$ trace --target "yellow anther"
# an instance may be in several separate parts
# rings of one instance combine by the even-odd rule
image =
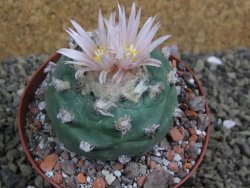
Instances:
[[[127,47],[124,48],[125,52],[125,57],[127,58],[132,56],[134,61],[135,59],[136,54],[137,56],[137,51],[134,46],[134,44],[131,44],[129,48]]]
[[[102,57],[105,53],[105,49],[101,47],[99,49],[98,47],[95,51],[95,57],[94,58],[95,62],[100,62],[102,58]]]

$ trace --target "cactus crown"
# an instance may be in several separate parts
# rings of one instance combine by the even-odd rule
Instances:
[[[119,159],[126,161],[131,157],[141,155],[151,149],[156,143],[160,141],[165,134],[168,127],[171,122],[173,112],[177,103],[177,99],[175,87],[171,85],[167,78],[168,73],[171,72],[172,68],[168,60],[156,47],[169,38],[168,34],[153,41],[155,35],[161,24],[153,24],[155,17],[149,17],[138,33],[139,28],[141,9],[136,13],[135,3],[132,6],[130,15],[127,23],[124,8],[118,4],[118,23],[113,12],[108,19],[104,19],[99,10],[98,28],[96,32],[88,33],[78,24],[74,20],[70,20],[76,31],[72,29],[67,29],[68,33],[75,43],[70,45],[71,48],[62,48],[57,51],[63,55],[51,75],[51,81],[47,89],[45,97],[47,105],[47,111],[52,123],[52,126],[56,134],[68,149],[77,153],[83,155],[93,158],[106,160]]]

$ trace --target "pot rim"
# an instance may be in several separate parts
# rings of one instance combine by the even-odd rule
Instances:
[[[51,179],[49,179],[36,163],[29,150],[26,141],[25,136],[26,114],[29,102],[30,102],[31,97],[34,93],[37,88],[36,86],[41,83],[41,81],[45,79],[45,75],[43,72],[47,65],[50,61],[54,62],[58,61],[61,55],[62,54],[56,53],[50,56],[36,71],[32,76],[25,88],[20,101],[18,109],[18,131],[22,146],[26,155],[28,159],[31,163],[33,167],[44,179],[55,187],[57,188],[61,188],[61,186],[57,184]],[[209,124],[206,130],[206,135],[204,143],[202,149],[201,153],[198,158],[198,159],[193,167],[187,175],[177,184],[172,187],[173,188],[177,188],[181,186],[188,178],[190,178],[197,169],[203,159],[208,146],[209,139],[211,130],[211,119],[209,110],[208,105],[208,101],[206,97],[205,93],[200,83],[188,65],[185,64],[185,66],[192,76],[196,83],[201,96],[205,96],[205,111],[208,116],[209,120]],[[173,56],[170,56],[169,60],[171,61],[176,59],[177,63],[182,62],[180,59]]]

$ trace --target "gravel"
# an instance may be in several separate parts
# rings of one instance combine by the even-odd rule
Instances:
[[[211,112],[212,130],[210,142],[204,159],[202,163],[195,174],[185,183],[183,187],[245,187],[250,186],[250,174],[248,169],[250,168],[250,132],[249,128],[250,116],[250,50],[243,48],[231,49],[212,54],[190,54],[186,53],[182,54],[182,59],[192,67],[206,92]],[[0,89],[0,149],[0,168],[0,187],[26,187],[30,186],[41,187],[50,187],[30,166],[21,147],[17,131],[17,108],[20,96],[25,84],[30,76],[47,57],[43,55],[37,55],[3,60],[0,64],[0,86],[4,89]],[[221,60],[221,65],[206,62],[208,58],[213,56]],[[227,120],[235,121],[235,126],[227,128],[222,123]],[[188,152],[195,158],[195,153],[196,149],[191,147]],[[131,180],[122,175],[123,182],[132,183]],[[186,172],[178,172],[179,178],[184,177]],[[176,176],[172,181],[177,182],[179,181]],[[186,101],[185,96],[182,96],[181,100]],[[55,151],[47,151],[49,155]],[[185,79],[190,79],[187,74]],[[200,121],[205,122],[200,116]],[[170,164],[164,160],[164,164]],[[189,80],[190,86],[193,82]],[[183,68],[181,64],[179,68]],[[194,147],[200,147],[195,145]]]

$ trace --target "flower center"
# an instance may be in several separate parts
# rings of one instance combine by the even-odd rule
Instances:
[[[135,56],[137,55],[137,51],[134,46],[134,44],[132,44],[128,47],[126,47],[124,48],[125,52],[125,57],[128,58],[132,56],[133,57],[133,61],[135,61]]]
[[[100,62],[102,58],[105,53],[105,49],[102,47],[100,47],[96,49],[95,52],[95,57],[94,58],[95,62]]]

